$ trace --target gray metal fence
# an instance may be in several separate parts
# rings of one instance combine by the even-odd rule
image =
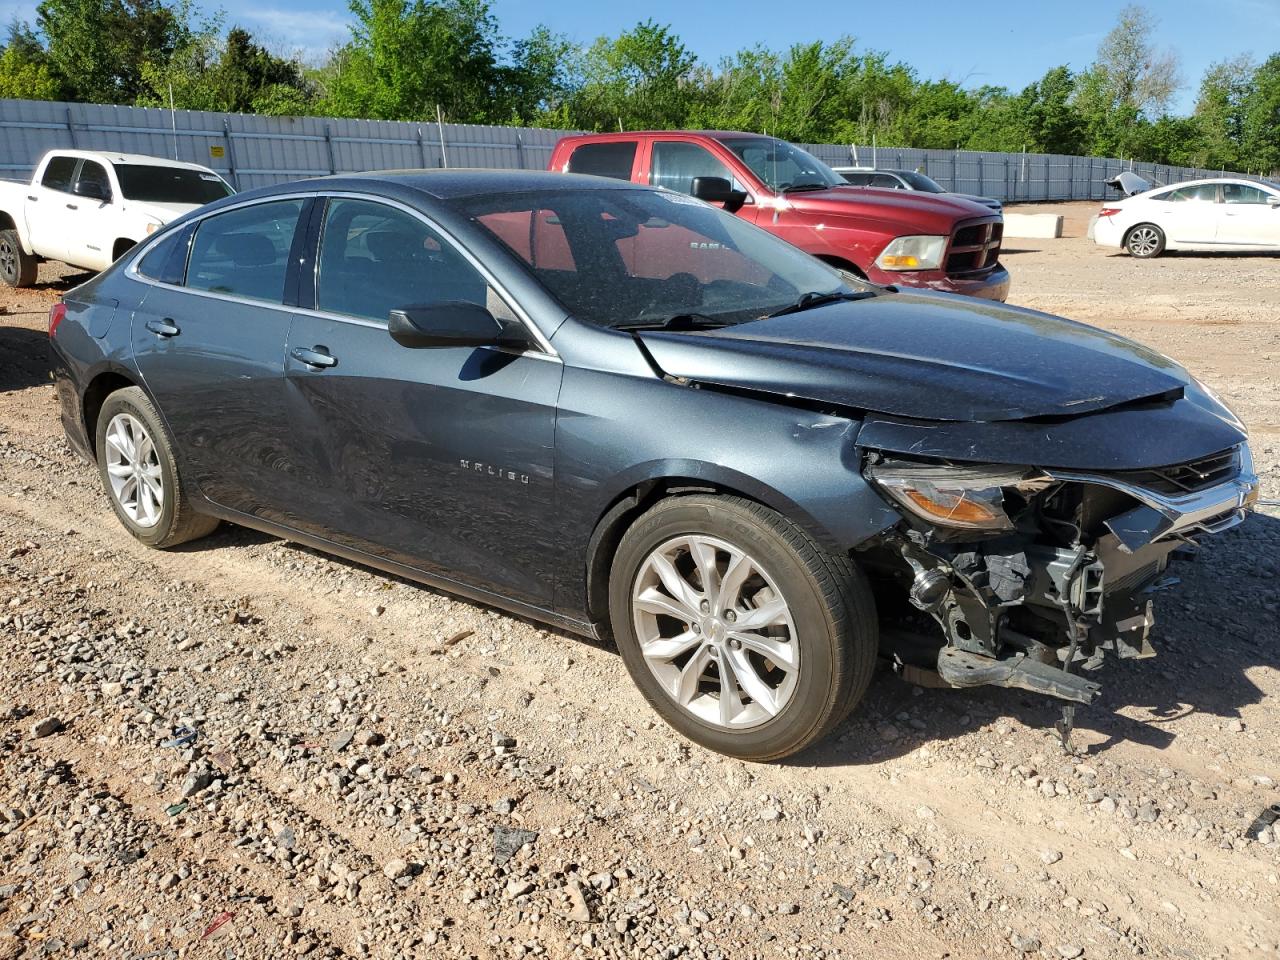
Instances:
[[[298,118],[0,99],[0,177],[27,177],[43,152],[56,148],[78,148],[162,156],[211,166],[241,190],[310,176],[378,169],[450,167],[546,168],[554,143],[567,132],[547,129],[302,117]],[[863,165],[920,170],[950,189],[1013,201],[1100,199],[1107,193],[1103,181],[1127,168],[1165,183],[1218,173],[1112,159],[1032,154],[987,153],[819,144],[805,147],[832,165]]]

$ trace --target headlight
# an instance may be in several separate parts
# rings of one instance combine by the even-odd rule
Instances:
[[[1028,495],[1049,485],[1052,481],[1029,470],[1019,468],[918,464],[895,461],[886,461],[868,466],[866,474],[880,489],[915,516],[931,524],[947,527],[997,532],[1012,530],[1014,525],[1005,508],[1006,490]]]
[[[946,238],[941,236],[905,236],[896,238],[888,244],[876,260],[877,266],[884,270],[896,271],[917,270],[931,270],[940,268],[946,244]]]

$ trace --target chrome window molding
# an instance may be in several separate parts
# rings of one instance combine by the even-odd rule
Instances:
[[[446,230],[428,216],[404,203],[381,196],[353,191],[318,191],[256,198],[233,204],[200,215],[187,222],[187,226],[230,211],[257,205],[294,199],[353,199],[382,204],[398,209],[420,220],[445,241],[476,269],[509,308],[537,346],[537,350],[515,351],[520,355],[560,361],[559,355],[551,345],[549,339],[532,320],[524,309],[497,279],[489,269],[467,250]],[[138,246],[137,252],[124,272],[130,279],[149,285],[223,301],[321,317],[336,321],[386,330],[385,323],[318,310],[196,289],[187,286],[162,282],[139,273],[137,267],[150,249],[170,233],[166,230],[157,233]],[[312,283],[316,282],[319,256],[313,264]]]

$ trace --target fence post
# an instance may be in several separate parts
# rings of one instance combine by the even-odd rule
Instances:
[[[977,195],[985,195],[985,191],[984,160],[983,155],[979,152],[978,159],[979,187],[977,191]]]
[[[228,167],[229,172],[233,186],[239,191],[241,187],[238,181],[237,165],[232,135],[229,126],[229,121],[223,120],[223,126],[224,138],[226,142],[227,151]]]
[[[1074,200],[1074,155],[1069,155],[1068,176],[1068,200]]]
[[[421,164],[423,169],[429,168],[427,150],[424,137],[421,126],[417,126],[417,139],[420,150]]]
[[[334,147],[332,137],[331,125],[326,122],[325,129],[325,137],[329,159],[330,171],[332,175],[337,173]]]
[[[516,149],[519,169],[524,170],[525,168],[525,164],[523,138],[521,133],[517,132],[516,139]]]
[[[72,148],[77,150],[78,146],[77,139],[73,124],[71,106],[66,107],[66,120]]]

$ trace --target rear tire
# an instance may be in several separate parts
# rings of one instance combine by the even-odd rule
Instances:
[[[0,230],[0,278],[7,286],[15,288],[30,287],[35,283],[38,269],[38,260],[33,254],[27,254],[23,249],[17,231],[13,228]]]
[[[1166,244],[1166,236],[1158,226],[1148,223],[1143,223],[1135,226],[1129,230],[1124,240],[1125,247],[1131,256],[1141,259],[1148,259],[1157,257],[1164,252]]]
[[[875,604],[864,576],[848,557],[827,553],[788,519],[752,501],[728,496],[694,495],[665,499],[639,518],[623,537],[613,561],[609,587],[611,627],[629,673],[653,708],[679,733],[709,749],[744,760],[774,760],[797,753],[831,732],[863,695],[874,671],[879,636]]]
[[[158,413],[145,393],[138,386],[116,390],[106,398],[99,413],[96,426],[96,449],[100,475],[105,492],[119,520],[136,539],[151,547],[167,548],[205,536],[218,526],[218,519],[195,512],[181,478],[173,452],[173,443]]]

